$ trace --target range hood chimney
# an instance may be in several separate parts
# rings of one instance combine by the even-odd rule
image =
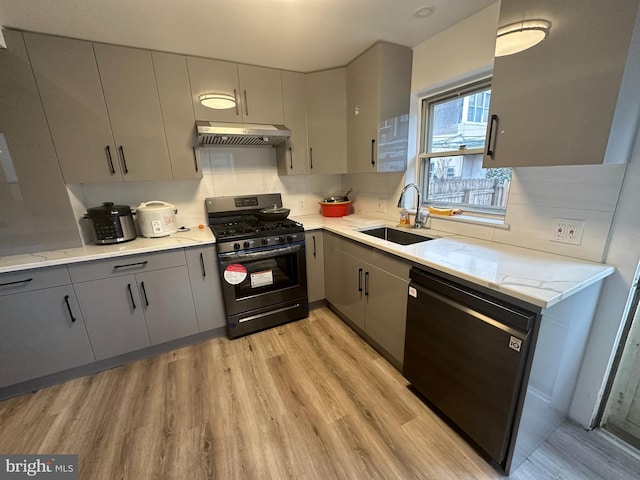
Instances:
[[[198,143],[203,146],[274,146],[284,141],[290,137],[291,133],[289,129],[282,125],[247,124],[239,123],[228,123],[205,121],[196,121],[196,126],[198,137]]]

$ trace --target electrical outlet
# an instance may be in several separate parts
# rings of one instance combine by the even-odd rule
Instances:
[[[299,200],[298,205],[298,210],[303,211],[305,210],[305,201],[303,200]]]
[[[551,239],[553,241],[570,244],[577,245],[581,244],[584,228],[584,220],[559,218],[553,218],[552,221],[553,235]]]
[[[377,197],[376,200],[376,208],[377,212],[384,213],[388,212],[387,211],[387,201],[386,197]]]

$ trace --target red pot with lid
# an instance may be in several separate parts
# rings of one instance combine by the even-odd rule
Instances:
[[[324,217],[340,217],[348,215],[350,210],[351,201],[321,201],[319,203],[321,207],[321,212]]]

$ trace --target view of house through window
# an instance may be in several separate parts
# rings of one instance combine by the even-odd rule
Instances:
[[[426,203],[434,206],[450,208],[461,208],[466,211],[480,212],[488,214],[504,215],[506,207],[512,172],[511,168],[482,168],[482,163],[491,93],[490,81],[485,81],[434,97],[423,99],[422,106],[423,124],[421,155],[421,189]]]

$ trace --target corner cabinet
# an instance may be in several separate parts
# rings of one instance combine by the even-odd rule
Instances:
[[[191,87],[192,99],[196,120],[203,120],[227,122],[243,122],[263,124],[283,124],[282,88],[281,71],[268,68],[244,65],[228,62],[195,57],[187,57],[187,62]],[[215,93],[228,95],[236,100],[235,106],[227,109],[213,109],[202,106],[199,101],[199,96],[207,93]]]
[[[197,333],[198,329],[184,250],[171,251],[131,256],[68,265],[97,361],[106,358]]]
[[[306,106],[305,95],[305,74],[293,72],[282,72],[282,83],[284,118],[284,125],[291,130],[291,137],[286,141],[276,145],[277,168],[279,176],[308,174],[308,152]]]
[[[0,310],[2,314],[0,325],[0,365],[0,388],[75,367],[91,363],[95,360],[83,319],[66,266],[61,266],[3,274],[0,274]]]
[[[305,233],[306,270],[307,274],[308,298],[309,303],[319,301],[325,299],[324,248],[323,237],[324,235],[322,230],[316,230]]]
[[[552,0],[503,0],[500,5],[499,27],[520,21],[524,18],[545,19],[551,22],[549,35],[542,43],[519,53],[496,58],[494,64],[489,123],[483,167],[503,167],[593,164],[603,164],[610,135],[638,7],[638,0],[623,0],[616,2],[615,7],[602,14],[602,3],[594,0],[574,0],[559,2]]]
[[[412,59],[411,48],[380,42],[363,53],[347,66],[348,159],[348,173],[405,171],[407,163],[407,149],[409,129],[409,112]]]
[[[326,297],[331,307],[361,331],[385,357],[398,367],[403,365],[407,296],[410,265],[406,262],[372,248],[364,246],[333,234],[324,234],[324,240]]]
[[[309,174],[341,174],[347,172],[347,117],[346,104],[347,98],[346,89],[347,85],[346,68],[338,68],[307,74],[305,76],[305,91],[307,111],[308,144],[309,154]]]

